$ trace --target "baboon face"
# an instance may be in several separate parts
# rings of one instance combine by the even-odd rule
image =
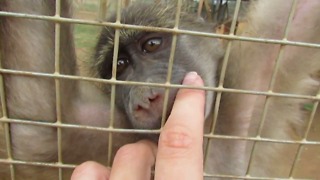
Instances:
[[[119,46],[117,64],[117,72],[116,76],[117,80],[146,82],[155,83],[165,83],[167,78],[169,64],[170,54],[172,47],[173,36],[171,33],[144,31],[129,29],[120,29]],[[175,84],[181,84],[184,77],[187,72],[194,71],[198,72],[204,80],[206,85],[215,86],[215,81],[216,67],[220,54],[217,47],[216,41],[212,39],[181,34],[177,36],[177,44],[174,53],[174,58],[170,83]],[[116,103],[125,113],[135,128],[159,128],[163,112],[165,89],[156,87],[144,86],[116,85]],[[170,28],[174,27],[174,22],[175,8],[160,8],[154,5],[152,6],[141,5],[141,6],[134,5],[122,11],[121,22],[127,24]],[[101,78],[110,79],[112,75],[112,63],[114,47],[115,29],[110,27],[104,27],[101,32],[98,43],[96,47],[95,62],[96,68]],[[196,26],[203,27],[203,22],[197,22],[196,19],[187,16],[182,16],[181,27],[186,29],[190,26]],[[170,111],[178,89],[170,89],[169,93],[168,112]],[[207,93],[207,108],[210,108],[213,98],[213,93]],[[109,20],[111,21],[115,20],[115,16]],[[205,49],[212,47],[212,49]]]

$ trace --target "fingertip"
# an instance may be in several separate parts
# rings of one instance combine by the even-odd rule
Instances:
[[[121,147],[117,152],[113,162],[112,171],[109,179],[151,179],[151,174],[152,168],[155,163],[157,147],[152,141],[143,140],[135,143],[127,144]]]
[[[188,73],[187,72],[186,76],[185,76],[182,84],[185,85],[192,85],[203,86],[203,81],[200,76],[199,76],[197,72],[193,71]]]
[[[175,104],[180,104],[179,101],[184,101],[184,105],[186,103],[188,103],[188,105],[195,103],[194,105],[196,105],[202,109],[204,109],[205,97],[205,91],[200,89],[190,88],[184,88],[179,90],[177,94]],[[204,83],[202,79],[198,74],[198,73],[193,71],[186,74],[182,84],[185,85],[193,86],[198,87],[203,87],[204,85]],[[193,103],[191,102],[190,101],[193,101]]]
[[[150,149],[155,159],[157,152],[157,145],[155,143],[148,140],[141,140],[136,143],[141,143],[147,145]]]
[[[93,179],[91,180],[100,179],[108,179],[110,175],[110,169],[96,162],[92,161],[87,161],[77,166],[73,172],[71,178],[71,180],[78,180]]]

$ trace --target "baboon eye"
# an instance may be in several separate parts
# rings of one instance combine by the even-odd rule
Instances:
[[[142,49],[145,53],[151,53],[155,51],[161,46],[162,42],[162,38],[156,37],[158,38],[154,38],[148,39],[144,44],[143,42]]]
[[[128,58],[124,57],[119,57],[118,61],[117,62],[117,75],[119,75],[129,66],[130,62],[130,60]]]

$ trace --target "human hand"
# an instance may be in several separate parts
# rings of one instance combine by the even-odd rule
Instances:
[[[126,179],[149,180],[151,177],[151,169],[155,163],[155,179],[160,180],[176,179],[193,180],[203,179],[203,134],[204,118],[205,94],[203,90],[187,89],[180,89],[177,94],[171,113],[160,135],[158,149],[154,143],[144,140],[135,143],[126,145],[120,148],[116,155],[111,169],[94,162],[86,162],[76,167],[71,178],[73,180],[98,180],[102,180],[112,179],[110,180]],[[184,85],[203,86],[203,82],[199,75],[193,72],[187,74],[183,82]]]

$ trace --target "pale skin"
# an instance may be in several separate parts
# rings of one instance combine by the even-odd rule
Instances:
[[[95,162],[86,162],[76,167],[71,178],[73,180],[82,180],[86,179],[101,180],[112,179],[110,180],[126,179],[149,180],[151,177],[151,169],[155,164],[155,179],[159,180],[166,179],[183,179],[188,180],[203,179],[203,129],[204,121],[205,93],[203,90],[185,89],[181,89],[178,93],[171,113],[160,135],[158,147],[153,143],[147,140],[143,140],[133,144],[126,145],[119,149],[115,157],[112,168],[109,168]],[[182,84],[197,86],[203,86],[203,82],[200,76],[193,72],[187,74]]]

